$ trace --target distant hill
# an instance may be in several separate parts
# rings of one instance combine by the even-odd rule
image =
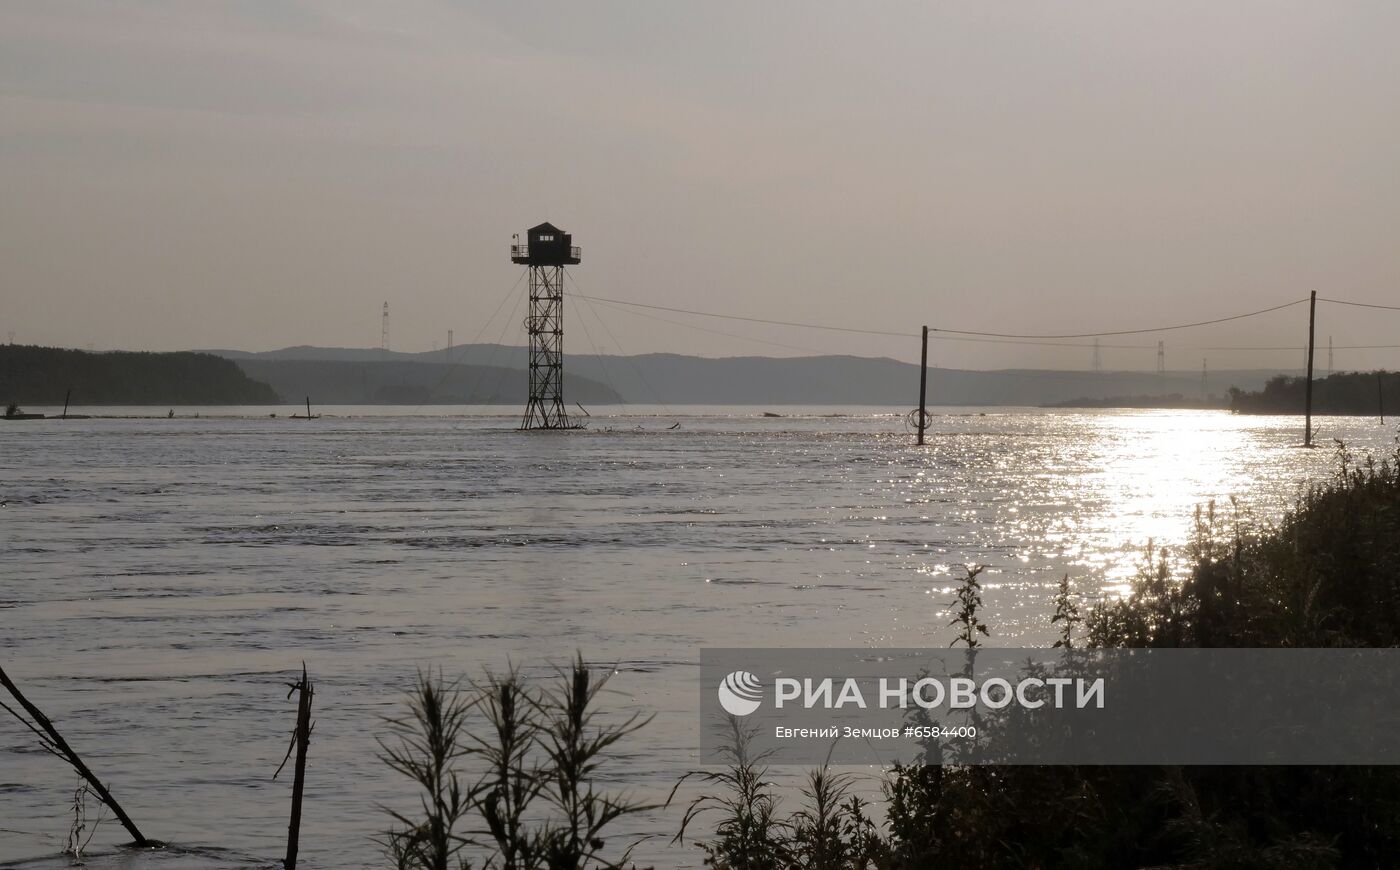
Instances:
[[[525,371],[503,367],[410,361],[400,359],[348,361],[322,358],[270,358],[259,355],[232,359],[250,377],[269,383],[278,393],[292,401],[308,395],[314,404],[524,404],[528,393]],[[596,404],[619,404],[625,400],[616,391],[588,378],[566,371],[563,390],[568,403]]]
[[[1313,381],[1313,413],[1321,415],[1378,415],[1384,412],[1400,417],[1400,373],[1382,372],[1336,373]],[[1251,414],[1301,414],[1305,408],[1306,378],[1280,375],[1271,379],[1258,391],[1233,390],[1230,395],[1231,407],[1237,412]]]
[[[0,402],[36,405],[62,405],[70,388],[74,405],[195,405],[278,404],[279,396],[266,384],[252,379],[234,362],[212,354],[192,352],[157,353],[113,351],[97,353],[67,349],[20,345],[0,345]]]
[[[589,382],[610,389],[630,403],[787,405],[883,405],[911,408],[917,401],[918,366],[891,359],[848,356],[706,358],[673,354],[628,356],[566,355],[566,398],[598,402],[592,394],[571,392]],[[1188,397],[1201,395],[1200,372],[1086,372],[1021,369],[982,371],[933,368],[929,375],[929,402],[938,405],[1039,405],[1079,399],[1098,400],[1126,396],[1181,394]],[[419,365],[434,368],[439,374],[424,376],[433,381],[449,365],[454,369],[484,366],[511,372],[482,378],[482,384],[499,384],[499,401],[524,401],[527,355],[525,347],[493,345],[462,345],[434,352],[385,354],[377,349],[321,348],[300,347],[260,353],[213,351],[237,361],[254,377],[267,380],[283,393],[305,394],[261,362],[294,360],[357,363],[369,379],[379,366]],[[1223,395],[1231,386],[1246,390],[1260,389],[1278,370],[1222,370],[1208,374],[1207,392]]]

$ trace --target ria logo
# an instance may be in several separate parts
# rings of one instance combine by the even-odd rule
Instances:
[[[758,677],[746,671],[736,671],[727,675],[718,687],[718,699],[725,712],[735,716],[746,716],[754,712],[761,704],[763,687]]]

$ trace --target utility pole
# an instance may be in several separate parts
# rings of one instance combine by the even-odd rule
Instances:
[[[1312,413],[1313,376],[1315,343],[1315,327],[1316,291],[1311,291],[1310,298],[1306,385],[1305,394],[1305,436],[1304,447],[1312,447],[1311,417]]]
[[[925,445],[925,436],[927,417],[926,406],[927,365],[929,328],[925,324],[922,328],[920,386],[920,394],[917,427],[917,445],[921,446]]]

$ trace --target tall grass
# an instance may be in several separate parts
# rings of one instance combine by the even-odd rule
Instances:
[[[463,695],[457,681],[447,682],[442,675],[419,672],[414,690],[407,697],[408,714],[385,720],[392,736],[379,738],[381,761],[419,786],[420,814],[415,817],[389,810],[396,823],[381,841],[400,870],[446,870],[453,866],[470,866],[458,855],[467,843],[459,828],[473,806],[476,795],[472,789],[464,791],[455,768],[457,760],[468,753],[464,738],[467,717],[477,700]]]
[[[421,792],[416,814],[389,810],[395,823],[380,841],[401,870],[444,870],[477,866],[502,870],[574,870],[629,867],[630,846],[607,853],[607,829],[622,818],[651,807],[599,789],[595,781],[611,748],[648,722],[637,714],[617,722],[600,722],[596,708],[607,678],[578,657],[568,667],[556,669],[552,683],[533,685],[513,668],[502,674],[487,672],[482,680],[468,684],[422,673],[407,699],[407,715],[385,720],[391,734],[380,740],[382,761],[415,783]]]

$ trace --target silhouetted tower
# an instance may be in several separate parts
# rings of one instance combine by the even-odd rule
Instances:
[[[1102,364],[1099,339],[1095,338],[1093,343],[1092,370],[1097,372],[1102,370]]]
[[[1328,351],[1327,362],[1328,376],[1330,377],[1334,371],[1333,364],[1334,362],[1332,337],[1329,335],[1328,344]]]
[[[1161,375],[1165,373],[1165,356],[1164,341],[1159,340],[1157,344],[1156,369],[1157,374]]]
[[[1203,402],[1208,398],[1207,385],[1208,370],[1207,361],[1204,357],[1202,361],[1201,380],[1201,398]]]
[[[386,356],[389,349],[389,303],[385,301],[382,308],[381,329],[381,354]]]
[[[512,262],[528,266],[529,282],[529,307],[525,323],[529,339],[529,398],[520,429],[555,429],[580,428],[569,423],[562,395],[563,357],[563,331],[562,327],[564,266],[581,263],[581,250],[571,245],[571,236],[547,222],[527,230],[527,244],[519,244],[518,235],[511,249]]]

